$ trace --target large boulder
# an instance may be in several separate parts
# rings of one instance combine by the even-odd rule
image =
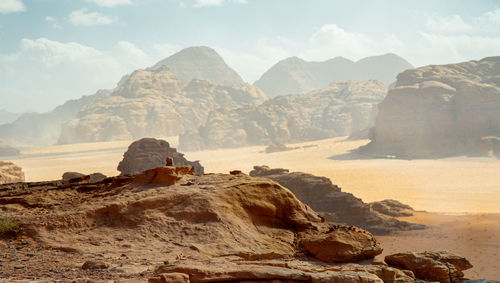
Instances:
[[[469,269],[473,267],[468,260],[462,257],[454,255],[448,252],[443,251],[439,252],[427,252],[408,252],[393,254],[385,257],[385,262],[392,266],[409,270],[413,272],[417,278],[432,281],[438,281],[442,283],[450,283],[457,282],[464,277],[463,270]]]
[[[354,225],[365,229],[375,234],[390,234],[399,231],[418,229],[424,229],[425,225],[415,224],[398,220],[391,215],[384,214],[384,211],[375,211],[372,207],[350,193],[342,192],[340,187],[332,183],[330,179],[301,172],[290,172],[286,169],[276,168],[270,168],[267,166],[254,166],[254,170],[250,171],[251,176],[268,178],[277,182],[289,189],[303,202],[316,211],[329,222],[333,224],[339,224]]]
[[[184,150],[196,150],[210,148],[221,148],[238,147],[250,145],[261,145],[275,143],[289,143],[349,135],[372,126],[377,113],[377,104],[383,100],[387,91],[386,85],[378,81],[371,80],[362,82],[350,81],[342,81],[333,83],[325,88],[298,95],[282,95],[269,100],[259,105],[234,108],[217,109],[209,114],[204,122],[199,128],[186,131],[180,136],[179,147]]]
[[[500,99],[500,57],[489,57],[481,60],[445,65],[434,65],[408,70],[399,74],[395,87],[389,91],[387,96],[380,105],[375,127],[371,135],[372,142],[358,151],[361,153],[372,156],[394,156],[402,158],[434,158],[464,155],[487,155],[497,147],[495,138],[500,137]],[[494,148],[486,148],[484,137],[490,137],[490,142]]]
[[[198,161],[188,161],[181,152],[177,152],[176,148],[170,147],[169,143],[160,139],[148,138],[144,138],[132,143],[124,154],[123,160],[119,164],[117,170],[121,172],[122,175],[140,173],[146,170],[167,165],[167,158],[171,159],[174,163],[168,165],[183,166],[192,166],[196,174],[201,175],[204,173],[204,169]]]

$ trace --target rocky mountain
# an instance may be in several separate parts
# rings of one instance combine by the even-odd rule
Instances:
[[[391,234],[398,231],[422,229],[427,228],[423,225],[411,223],[393,218],[395,209],[391,209],[386,205],[386,210],[380,209],[376,211],[373,207],[380,208],[381,203],[367,204],[360,199],[349,193],[341,191],[341,188],[333,184],[330,179],[301,172],[291,172],[287,169],[275,168],[270,168],[267,166],[254,166],[254,170],[250,172],[250,176],[268,178],[276,182],[292,191],[296,197],[316,211],[332,225],[337,224],[353,225],[367,230],[376,235]],[[387,200],[381,204],[393,203],[395,202],[403,206],[403,204],[393,200]]]
[[[207,118],[210,112],[220,108],[227,109],[257,105],[266,100],[267,96],[259,88],[246,84],[235,86],[224,86],[215,84],[206,80],[193,79],[186,86],[165,65],[156,68],[135,71],[118,87],[110,94],[85,105],[78,113],[75,119],[63,123],[60,137],[58,142],[61,144],[70,143],[136,139],[151,136],[175,136],[192,129],[197,129]]]
[[[203,46],[186,48],[175,54],[159,62],[153,66],[153,70],[166,65],[177,77],[185,85],[191,82],[191,80],[196,79],[207,80],[217,85],[228,86],[236,86],[243,85],[244,82],[237,72],[228,66],[215,50],[211,48]]]
[[[0,257],[17,259],[2,261],[2,278],[9,282],[35,277],[41,281],[103,282],[113,279],[117,282],[173,282],[184,283],[225,282],[417,282],[416,278],[424,278],[430,281],[457,282],[465,275],[460,271],[473,267],[466,259],[447,253],[406,253],[390,255],[385,260],[397,268],[373,258],[382,252],[382,247],[372,234],[358,227],[328,224],[312,209],[300,201],[287,189],[268,179],[252,177],[237,171],[227,174],[194,175],[191,167],[164,166],[133,175],[113,177],[91,184],[88,177],[68,182],[54,181],[0,186],[0,204],[3,210],[16,224],[2,230],[0,240]],[[6,234],[12,238],[4,240]]]
[[[280,61],[263,74],[254,84],[260,88],[271,97],[284,94],[299,94],[326,87],[334,81],[345,80],[363,81],[370,80],[378,80],[388,85],[395,81],[397,74],[407,69],[413,68],[412,65],[402,58],[394,54],[387,54],[383,55],[368,57],[355,62],[342,57],[338,57],[322,62],[312,62],[306,61],[297,57],[291,57]]]
[[[0,140],[0,157],[3,156],[12,156],[20,154],[20,151],[4,142],[5,141]]]
[[[19,113],[14,113],[4,109],[0,109],[0,125],[13,122],[14,121],[22,114]]]
[[[56,143],[61,133],[61,124],[65,121],[73,119],[76,115],[82,106],[87,104],[107,94],[110,91],[104,90],[100,90],[94,95],[83,96],[79,99],[74,100],[70,100],[51,111],[46,113],[27,113],[23,114],[12,123],[0,125],[0,138],[10,144],[21,145],[47,145]]]
[[[359,153],[378,156],[384,156],[388,155],[403,158],[430,158],[463,155],[487,155],[492,151],[498,150],[497,142],[500,135],[500,57],[489,57],[481,60],[445,65],[433,65],[405,71],[398,75],[396,87],[390,90],[387,96],[380,105],[375,127],[371,136],[372,142],[360,149]]]
[[[226,108],[211,112],[198,129],[187,131],[180,136],[179,147],[183,150],[198,150],[208,148],[238,147],[249,145],[258,145],[274,143],[286,143],[320,139],[338,136],[344,136],[372,126],[377,112],[377,105],[386,95],[387,88],[383,83],[376,81],[355,82],[351,81],[334,82],[326,88],[299,95],[285,95],[276,97],[254,107]]]

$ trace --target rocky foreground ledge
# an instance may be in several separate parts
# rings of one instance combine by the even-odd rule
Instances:
[[[0,185],[0,203],[5,222],[10,222],[15,229],[7,233],[3,230],[0,245],[0,278],[5,278],[5,282],[41,280],[37,282],[103,282],[109,279],[115,282],[413,282],[420,280],[456,282],[463,277],[462,270],[472,267],[465,259],[444,253],[412,254],[394,255],[385,262],[372,259],[382,252],[382,248],[372,234],[354,226],[330,225],[312,209],[298,200],[292,192],[275,182],[265,178],[252,177],[237,171],[226,174],[195,175],[192,167],[165,166],[148,170],[140,174],[111,177],[92,184],[87,176],[61,181]]]

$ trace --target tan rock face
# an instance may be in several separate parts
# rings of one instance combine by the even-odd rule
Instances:
[[[385,260],[389,265],[406,269],[413,271],[416,277],[422,279],[434,281],[438,281],[442,283],[447,283],[456,282],[465,276],[461,271],[472,268],[472,266],[469,261],[462,257],[446,252],[424,252],[420,253],[410,252],[405,252],[386,256]]]
[[[487,136],[500,137],[500,128],[496,125],[500,124],[500,57],[490,57],[479,61],[472,61],[456,64],[432,66],[428,66],[405,71],[398,75],[396,87],[390,90],[387,96],[379,106],[379,111],[372,137],[372,142],[361,151],[372,155],[392,155],[403,158],[421,157],[426,158],[462,155],[485,155],[489,153],[484,150],[482,138]]]
[[[351,81],[334,82],[326,88],[299,95],[287,95],[276,97],[261,104],[253,107],[242,107],[235,109],[228,108],[215,110],[209,114],[201,127],[195,130],[187,130],[180,138],[180,147],[184,150],[192,150],[208,148],[238,147],[248,145],[258,145],[274,143],[287,143],[349,135],[353,133],[372,126],[377,112],[377,104],[386,96],[387,88],[383,83],[376,81],[355,82]]]
[[[375,234],[390,234],[401,230],[424,229],[425,226],[398,220],[394,218],[390,214],[373,210],[372,207],[350,193],[342,192],[340,187],[336,186],[327,178],[300,172],[294,172],[290,173],[288,169],[274,168],[270,168],[267,166],[254,166],[254,170],[249,173],[252,176],[268,178],[277,182],[283,186],[289,189],[303,202],[316,211],[329,222],[333,224],[339,223],[358,226]]]
[[[81,108],[76,118],[63,123],[59,143],[68,143],[134,139],[150,136],[175,136],[191,129],[197,129],[206,119],[210,111],[220,108],[232,108],[258,104],[264,101],[267,97],[262,91],[255,87],[243,84],[236,86],[221,86],[207,81],[195,79],[185,86],[165,65],[157,68],[136,71],[126,78],[112,93],[90,103]]]
[[[119,164],[117,170],[121,172],[123,175],[140,173],[146,170],[167,165],[167,157],[171,160],[174,166],[192,166],[196,174],[200,175],[204,173],[204,169],[198,161],[188,161],[183,154],[179,152],[174,148],[170,147],[169,143],[163,140],[151,138],[144,138],[132,143],[124,154],[124,158]]]
[[[13,183],[20,182],[24,182],[25,178],[24,173],[23,173],[21,168],[11,162],[0,161],[0,184]]]

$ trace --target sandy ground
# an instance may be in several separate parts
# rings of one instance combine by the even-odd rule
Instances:
[[[465,274],[473,278],[500,279],[500,266],[498,262],[500,255],[500,161],[492,158],[455,158],[432,160],[398,160],[384,159],[362,160],[331,160],[332,156],[343,154],[361,145],[366,144],[367,140],[355,141],[346,141],[343,137],[291,145],[301,148],[291,151],[268,154],[263,153],[264,147],[250,147],[238,149],[211,150],[185,153],[189,160],[200,160],[207,172],[221,172],[226,173],[237,168],[247,173],[255,165],[265,164],[274,167],[288,168],[294,171],[301,171],[328,177],[344,191],[350,192],[368,202],[390,198],[399,200],[410,205],[418,210],[425,210],[433,213],[421,213],[407,220],[430,225],[432,229],[402,233],[396,236],[378,237],[385,249],[384,254],[407,250],[447,250],[469,258],[475,267]],[[117,175],[116,167],[127,147],[131,141],[123,141],[21,149],[24,155],[10,160],[22,167],[28,181],[59,179],[64,172],[71,171],[86,173],[101,172],[107,175]],[[169,139],[172,145],[177,145],[176,139]]]

